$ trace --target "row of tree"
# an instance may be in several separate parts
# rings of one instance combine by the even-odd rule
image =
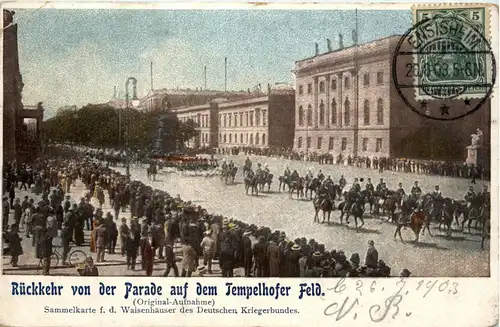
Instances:
[[[196,124],[191,120],[180,122],[174,114],[162,113],[162,115],[137,110],[133,108],[122,109],[120,118],[120,110],[106,104],[89,104],[79,109],[75,107],[66,107],[58,110],[56,116],[44,122],[43,132],[46,139],[53,142],[71,142],[83,145],[101,147],[124,147],[127,133],[127,123],[128,125],[128,138],[129,146],[134,149],[151,149],[154,139],[168,137],[169,144],[183,144],[195,135]],[[168,130],[168,136],[163,133],[158,133],[161,124],[163,130]],[[173,149],[161,149],[173,151]]]

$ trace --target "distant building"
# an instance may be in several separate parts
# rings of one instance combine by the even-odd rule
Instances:
[[[295,93],[293,89],[269,89],[268,92],[248,99],[233,101],[218,104],[218,140],[219,148],[244,147],[271,148],[291,148],[293,144],[294,121]]]

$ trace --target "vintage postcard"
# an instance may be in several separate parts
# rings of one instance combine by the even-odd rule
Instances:
[[[2,260],[0,280],[0,326],[303,326],[360,325],[485,327],[498,325],[498,184],[499,180],[498,87],[498,5],[493,3],[325,3],[321,4],[273,3],[104,3],[64,2],[55,3],[3,2],[2,51]]]

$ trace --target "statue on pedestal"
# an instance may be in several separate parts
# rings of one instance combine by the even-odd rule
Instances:
[[[467,148],[476,149],[481,147],[481,139],[483,135],[482,131],[478,128],[477,127],[476,133],[471,135],[471,145]]]

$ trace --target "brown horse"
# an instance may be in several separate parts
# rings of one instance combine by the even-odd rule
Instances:
[[[420,232],[427,227],[428,229],[427,222],[427,217],[422,211],[418,211],[411,214],[409,222],[404,222],[398,221],[395,233],[394,234],[394,240],[398,234],[400,238],[403,243],[404,243],[401,233],[401,229],[404,227],[410,227],[414,233],[416,238],[415,243],[418,243],[419,239]],[[429,232],[430,234],[430,229]]]
[[[304,179],[305,178],[301,177],[296,180],[290,183],[290,187],[289,190],[290,198],[292,198],[293,192],[296,191],[297,193],[297,199],[299,199],[299,194],[302,198],[304,195]]]
[[[331,214],[335,207],[333,201],[328,198],[322,199],[318,197],[316,197],[313,202],[314,207],[315,211],[314,222],[318,222],[319,224],[319,219],[318,214],[321,209],[323,212],[323,219],[322,223],[326,222],[325,221],[326,212],[328,215],[327,224],[330,224],[330,220]]]

